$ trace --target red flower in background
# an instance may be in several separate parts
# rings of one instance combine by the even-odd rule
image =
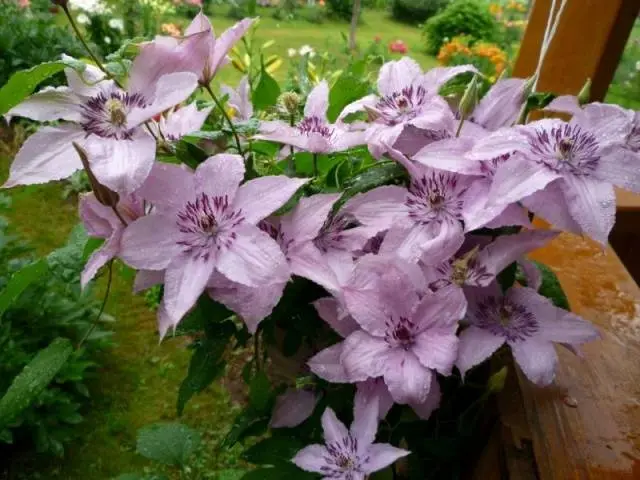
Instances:
[[[389,51],[393,53],[398,53],[405,54],[408,52],[408,48],[406,44],[401,40],[398,39],[391,42],[390,41],[389,47]]]

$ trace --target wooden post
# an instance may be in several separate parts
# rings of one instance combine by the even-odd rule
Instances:
[[[559,22],[556,34],[549,48],[538,84],[538,91],[547,91],[559,94],[577,94],[588,78],[592,79],[591,97],[593,101],[602,101],[610,84],[636,18],[640,10],[640,0],[568,0]],[[514,70],[514,77],[530,77],[535,70],[552,0],[535,0]],[[563,0],[556,0],[557,9]]]

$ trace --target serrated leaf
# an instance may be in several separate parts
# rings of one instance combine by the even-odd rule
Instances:
[[[284,435],[278,435],[263,440],[246,450],[242,455],[244,459],[251,463],[258,465],[277,465],[283,463],[288,463],[295,455],[295,454],[305,446],[300,440],[292,436]]]
[[[200,434],[193,429],[183,424],[177,423],[159,423],[147,426],[139,430],[137,440],[137,452],[147,458],[167,465],[180,466],[186,465],[189,458],[195,451],[200,443]]]
[[[41,350],[37,354],[13,381],[9,388],[0,401],[0,429],[6,426],[11,422],[38,397],[54,378],[66,362],[73,351],[71,343],[67,338],[57,338],[48,346]]]
[[[275,105],[281,92],[278,84],[263,66],[260,75],[259,80],[252,94],[252,101],[254,109],[259,110],[265,110]]]
[[[538,293],[550,299],[555,306],[569,311],[571,310],[568,299],[563,289],[559,280],[554,272],[546,265],[537,261],[533,261],[542,274],[542,282]]]
[[[17,105],[34,92],[38,85],[48,78],[62,71],[65,67],[65,63],[61,61],[43,63],[29,69],[19,71],[13,74],[5,85],[0,90],[0,116],[4,115],[12,108]]]
[[[48,272],[48,266],[46,260],[42,259],[22,268],[13,274],[0,294],[0,318],[4,313],[20,296],[32,283]]]

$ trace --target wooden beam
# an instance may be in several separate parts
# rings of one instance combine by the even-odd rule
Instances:
[[[594,101],[603,99],[609,87],[636,18],[640,10],[640,0],[568,0],[559,22],[555,37],[549,48],[539,80],[538,89],[559,94],[577,94],[588,78],[592,79],[591,97]],[[535,0],[517,60],[514,67],[514,77],[530,77],[535,71],[542,39],[546,26],[548,13],[552,4],[551,0]],[[556,8],[563,1],[556,0]]]

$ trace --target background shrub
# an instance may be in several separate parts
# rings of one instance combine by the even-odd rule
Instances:
[[[445,8],[448,4],[450,0],[393,0],[391,6],[391,12],[393,17],[398,20],[409,23],[421,23],[435,15]]]
[[[459,35],[464,35],[474,41],[482,41],[500,43],[500,29],[496,19],[492,16],[484,2],[477,0],[454,0],[440,13],[432,17],[425,23],[423,32],[426,39],[426,49],[429,54],[436,55],[444,43]]]
[[[69,338],[75,346],[88,330],[98,314],[100,304],[88,291],[80,292],[79,276],[84,264],[83,253],[86,241],[86,233],[80,229],[75,229],[68,246],[54,252],[47,258],[48,270],[28,287],[3,314],[0,324],[0,399],[7,390],[13,380],[41,349],[47,346],[57,337]],[[85,382],[93,373],[97,365],[95,358],[97,352],[111,344],[110,333],[97,326],[80,349],[75,350],[51,383],[33,403],[20,413],[18,417],[4,430],[0,428],[0,444],[34,445],[37,451],[63,455],[64,444],[73,438],[75,425],[83,421],[82,408],[88,403],[89,393]],[[0,217],[0,292],[14,273],[31,261],[33,257],[24,242],[8,233],[6,220]],[[4,208],[8,208],[8,197],[1,196],[0,205]]]
[[[0,85],[4,85],[12,74],[19,70],[29,68],[39,64],[59,58],[62,52],[75,57],[80,57],[85,54],[81,44],[77,41],[70,30],[55,23],[53,15],[47,11],[26,11],[18,8],[14,2],[0,1]],[[64,83],[64,75],[60,74],[51,79],[48,84],[60,85]]]
[[[341,20],[350,21],[352,16],[353,6],[353,0],[327,0],[327,7],[330,15]]]

